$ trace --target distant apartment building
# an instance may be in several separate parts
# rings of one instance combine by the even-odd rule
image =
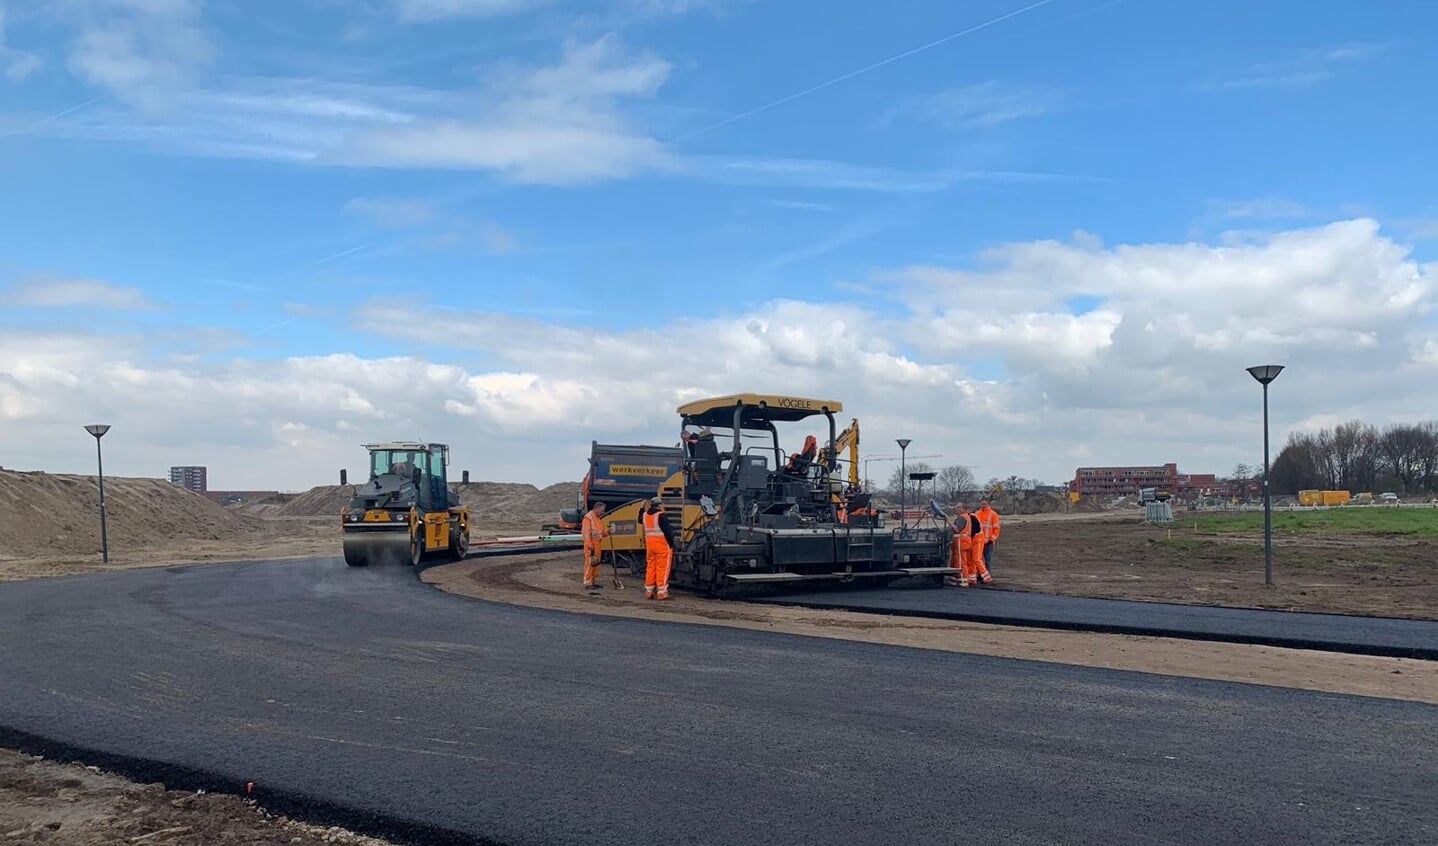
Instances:
[[[170,471],[170,479],[171,483],[196,493],[203,494],[207,493],[207,468],[203,466],[171,466]]]
[[[1143,488],[1153,488],[1165,491],[1180,499],[1190,499],[1206,495],[1224,495],[1215,474],[1180,474],[1175,463],[1152,466],[1086,467],[1077,468],[1075,478],[1069,484],[1069,490],[1087,496],[1110,497],[1137,496]]]

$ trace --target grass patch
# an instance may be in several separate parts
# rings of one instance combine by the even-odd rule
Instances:
[[[1326,510],[1306,511],[1273,511],[1273,532],[1296,535],[1345,534],[1401,535],[1416,538],[1438,538],[1438,508],[1344,507]],[[1209,514],[1180,517],[1175,520],[1175,528],[1191,528],[1196,522],[1199,533],[1221,534],[1263,532],[1263,515],[1261,511],[1236,514]]]

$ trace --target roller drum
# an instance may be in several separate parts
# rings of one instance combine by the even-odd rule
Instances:
[[[412,565],[416,563],[412,540],[407,526],[387,531],[345,531],[343,539],[343,554],[347,565],[355,567],[372,565]]]

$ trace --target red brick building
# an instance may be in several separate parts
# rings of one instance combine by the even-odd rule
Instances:
[[[1215,474],[1180,474],[1175,463],[1153,466],[1087,467],[1077,468],[1075,477],[1069,484],[1069,490],[1088,496],[1110,497],[1137,496],[1142,488],[1153,488],[1166,491],[1178,499],[1192,499],[1201,495],[1223,495],[1224,486],[1219,482]]]

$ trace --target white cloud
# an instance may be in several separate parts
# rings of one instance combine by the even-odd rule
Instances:
[[[139,288],[120,286],[101,280],[88,279],[46,280],[29,282],[0,289],[0,302],[17,307],[60,308],[94,308],[116,310],[144,310],[156,307]]]
[[[7,79],[16,82],[22,81],[38,70],[44,64],[37,54],[17,49],[8,44],[6,29],[6,7],[0,4],[0,65]]]
[[[1252,65],[1243,71],[1219,80],[1201,83],[1195,87],[1203,91],[1217,91],[1241,89],[1287,89],[1312,87],[1333,78],[1342,66],[1368,61],[1387,49],[1387,45],[1379,43],[1353,43],[1303,50],[1283,60]]]
[[[956,170],[912,171],[880,166],[859,165],[829,160],[802,158],[780,158],[691,156],[683,164],[687,172],[697,177],[727,184],[891,193],[927,193],[944,191],[966,182],[1022,182],[1066,180],[1074,177],[1059,174],[988,170],[970,171]]]
[[[415,303],[366,302],[352,317],[355,329],[428,354],[444,343],[447,359],[484,361],[484,367],[438,364],[416,357],[368,358],[357,354],[223,361],[162,353],[136,335],[51,334],[24,327],[0,334],[0,449],[8,465],[84,471],[88,460],[69,430],[92,418],[113,422],[115,472],[161,474],[178,451],[209,465],[215,486],[300,488],[333,479],[337,467],[359,468],[366,438],[425,437],[455,444],[456,465],[483,477],[546,483],[578,476],[590,439],[665,443],[674,439],[676,405],[698,396],[745,391],[775,391],[838,398],[864,423],[866,455],[885,455],[893,437],[914,437],[916,450],[973,466],[981,477],[1014,473],[1058,482],[1075,464],[1177,461],[1185,470],[1221,472],[1239,461],[1254,463],[1260,445],[1259,394],[1243,367],[1272,361],[1288,366],[1271,392],[1274,438],[1312,421],[1359,417],[1374,423],[1425,416],[1438,404],[1438,267],[1419,264],[1367,219],[1285,232],[1247,243],[1104,245],[1095,237],[1003,245],[987,252],[976,269],[904,267],[872,281],[872,294],[857,304],[788,300],[754,303],[621,331],[588,319],[573,325]],[[1098,306],[1070,310],[1075,297]]]
[[[492,255],[508,254],[516,251],[519,247],[518,240],[513,234],[497,224],[489,221],[471,221],[459,219],[452,222],[442,232],[419,239],[418,243],[422,246],[444,249],[460,249],[471,246],[478,246],[482,252]]]
[[[1068,96],[1063,90],[1049,86],[1023,85],[1001,80],[988,80],[980,83],[949,88],[935,93],[905,98],[892,108],[880,121],[885,124],[906,117],[929,121],[954,131],[983,129],[1018,120],[1036,118],[1061,110]]]
[[[137,142],[187,154],[265,159],[328,166],[492,171],[522,183],[571,184],[592,182],[674,167],[666,148],[624,116],[624,103],[653,96],[669,75],[670,64],[648,52],[631,52],[612,34],[591,41],[568,41],[554,63],[527,66],[506,63],[494,66],[475,90],[441,90],[399,85],[378,85],[277,78],[237,78],[169,100],[175,106],[162,116],[99,108],[44,127],[45,132],[62,136]]]
[[[613,34],[588,42],[567,41],[557,64],[536,66],[502,65],[492,70],[483,89],[485,104],[480,115],[427,119],[406,127],[376,128],[349,136],[338,149],[327,152],[321,159],[343,164],[373,166],[493,170],[527,183],[580,183],[619,177],[667,165],[667,155],[661,143],[629,124],[619,109],[619,100],[651,97],[669,76],[671,65],[651,53],[630,53]]]
[[[68,67],[80,78],[113,94],[127,104],[150,112],[172,108],[183,94],[196,86],[216,55],[216,48],[202,26],[200,0],[68,0],[64,7],[80,21],[80,32],[69,52]]]
[[[1230,219],[1293,219],[1313,216],[1314,212],[1302,204],[1282,197],[1269,195],[1242,201],[1215,201],[1211,203],[1211,213]]]
[[[456,18],[494,18],[520,14],[549,4],[550,0],[394,0],[396,13],[400,20],[408,22],[431,22]]]
[[[354,198],[346,204],[345,210],[363,216],[378,225],[390,228],[408,228],[423,225],[435,219],[436,211],[431,204],[416,200],[393,198]]]

